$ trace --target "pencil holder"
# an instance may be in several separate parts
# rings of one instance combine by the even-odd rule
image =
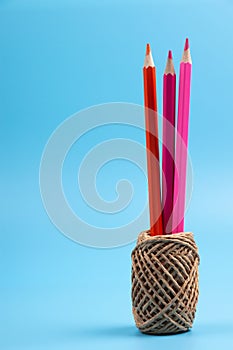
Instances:
[[[150,236],[148,231],[141,233],[138,238],[136,246],[132,253],[132,299],[133,313],[136,325],[141,332],[151,334],[171,334],[183,332],[191,328],[194,320],[199,291],[198,284],[198,273],[199,257],[197,248],[192,233],[188,232],[166,235]]]

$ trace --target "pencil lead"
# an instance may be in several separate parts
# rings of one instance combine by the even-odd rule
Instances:
[[[169,50],[168,55],[168,59],[172,59],[172,52],[173,51]]]
[[[150,46],[149,42],[148,44],[147,42],[146,49],[146,55],[149,55],[151,51]]]
[[[186,38],[184,50],[185,52],[188,48],[189,50],[189,40],[190,39]]]

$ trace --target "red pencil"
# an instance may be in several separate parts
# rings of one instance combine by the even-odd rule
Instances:
[[[174,168],[175,146],[175,115],[176,93],[176,76],[173,63],[172,57],[172,53],[173,52],[169,51],[168,56],[166,67],[163,79],[163,137],[162,160],[162,168],[163,172],[162,183],[162,197],[163,219],[164,233],[169,234],[172,232],[172,218],[171,218],[173,207],[174,178]]]
[[[186,39],[183,55],[180,65],[179,87],[178,110],[177,135],[176,142],[176,150],[175,163],[176,167],[174,183],[174,194],[173,217],[173,233],[184,232],[184,220],[185,206],[186,186],[187,151],[188,141],[189,120],[190,102],[191,74],[192,68],[192,64],[190,52],[188,39]]]
[[[152,236],[156,235],[163,234],[163,228],[161,210],[160,176],[159,157],[158,128],[156,85],[156,73],[150,46],[151,45],[147,44],[146,53],[143,71],[144,81],[144,95],[145,111],[146,133],[147,159],[148,181],[149,198],[150,218],[150,233]]]

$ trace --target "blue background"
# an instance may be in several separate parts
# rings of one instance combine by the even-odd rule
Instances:
[[[233,171],[232,160],[232,116],[233,4],[231,0],[207,1],[103,1],[45,0],[27,1],[1,0],[0,5],[0,65],[1,165],[0,339],[0,349],[117,349],[121,348],[138,350],[148,348],[173,349],[208,349],[231,348],[233,344],[233,317],[232,246],[233,242],[232,207],[233,190],[232,181]],[[194,171],[194,190],[192,200],[186,219],[186,229],[194,232],[201,254],[200,279],[200,297],[196,321],[192,331],[178,336],[156,337],[142,335],[135,328],[131,313],[130,288],[130,254],[134,244],[115,249],[99,250],[81,246],[64,237],[51,223],[42,205],[38,183],[39,165],[43,149],[51,133],[63,120],[80,109],[105,102],[122,101],[142,104],[142,68],[146,41],[151,43],[158,74],[158,97],[161,105],[162,77],[167,49],[173,49],[177,71],[186,35],[190,38],[193,62],[192,98],[190,134],[190,150]],[[141,192],[145,194],[145,181],[142,180]],[[104,194],[104,181],[99,185]]]

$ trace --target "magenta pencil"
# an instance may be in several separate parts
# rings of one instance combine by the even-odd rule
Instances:
[[[163,136],[162,159],[162,168],[163,172],[162,183],[162,198],[164,234],[168,234],[172,233],[172,216],[171,218],[173,207],[174,179],[174,168],[175,146],[175,115],[176,93],[176,76],[173,62],[172,57],[172,52],[169,50],[167,62],[163,78]]]
[[[176,146],[175,165],[176,167],[174,181],[173,215],[172,233],[184,232],[185,199],[186,195],[186,182],[187,160],[188,135],[189,125],[190,99],[191,78],[192,64],[188,39],[186,39],[183,55],[180,65],[179,87],[178,108],[178,116],[177,129]]]

